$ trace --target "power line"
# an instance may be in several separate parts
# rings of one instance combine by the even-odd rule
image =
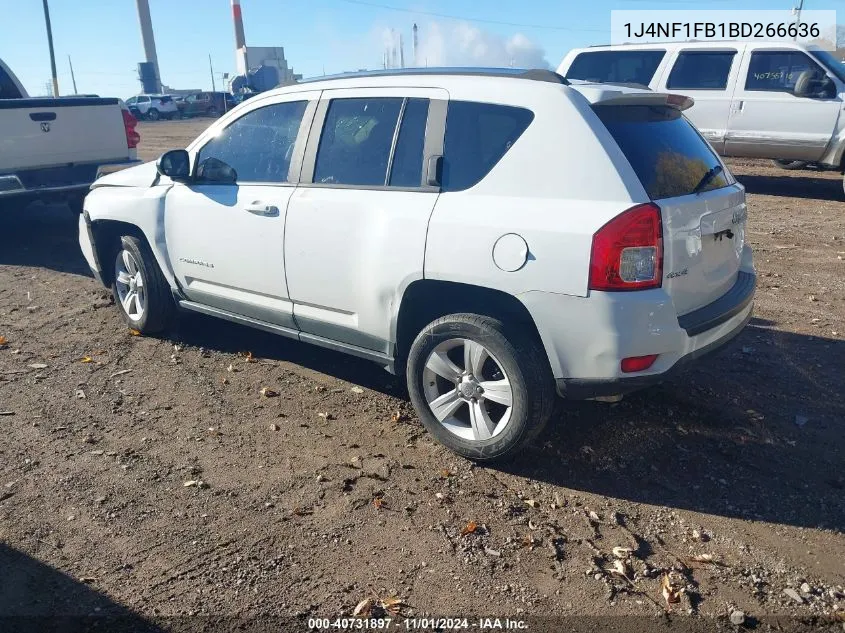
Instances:
[[[519,23],[478,18],[429,11],[408,9],[403,7],[399,7],[363,0],[338,0],[346,3],[401,12],[442,18],[447,19],[523,28],[579,32],[598,32],[607,33],[607,29],[564,27],[560,26],[533,24]]]

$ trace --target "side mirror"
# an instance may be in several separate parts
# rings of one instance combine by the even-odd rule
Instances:
[[[190,159],[187,151],[183,149],[179,149],[169,151],[161,155],[156,163],[157,170],[160,175],[164,175],[175,181],[187,181],[190,177]]]
[[[236,183],[237,179],[237,175],[236,170],[223,161],[213,157],[209,157],[201,162],[197,169],[197,180],[208,183],[231,184]]]

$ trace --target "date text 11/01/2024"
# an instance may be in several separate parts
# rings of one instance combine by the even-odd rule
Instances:
[[[623,24],[627,38],[653,38],[657,37],[672,38],[680,37],[693,38],[727,38],[731,39],[766,38],[802,38],[819,37],[821,31],[819,23],[793,23],[709,22],[670,22],[632,23]]]
[[[401,620],[390,618],[309,618],[308,623],[308,628],[313,631],[326,630],[416,630],[425,631],[468,630],[472,629],[481,630],[528,630],[528,624],[524,620],[505,618],[432,618],[405,618]]]

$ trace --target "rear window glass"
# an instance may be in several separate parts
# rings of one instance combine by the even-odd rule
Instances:
[[[596,106],[594,109],[630,163],[650,198],[656,200],[691,194],[710,170],[721,164],[716,154],[678,110],[665,106]],[[721,188],[730,184],[728,175],[723,171],[698,190],[705,191]]]
[[[667,89],[726,90],[728,78],[736,51],[691,51],[680,53],[667,81]]]
[[[665,54],[665,50],[633,50],[629,51],[599,51],[585,52],[578,54],[566,74],[567,79],[577,79],[605,83],[632,83],[648,86]]]
[[[0,99],[12,99],[21,98],[22,96],[16,85],[12,80],[8,73],[0,65]]]
[[[485,177],[519,138],[535,117],[530,110],[518,107],[476,102],[450,101],[448,107],[444,145],[444,160],[442,182],[442,191],[459,191],[472,187]]]

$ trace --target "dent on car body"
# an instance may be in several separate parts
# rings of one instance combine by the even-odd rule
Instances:
[[[93,183],[91,189],[107,186],[136,187],[148,187],[153,185],[157,174],[156,162],[152,161],[102,176]]]

